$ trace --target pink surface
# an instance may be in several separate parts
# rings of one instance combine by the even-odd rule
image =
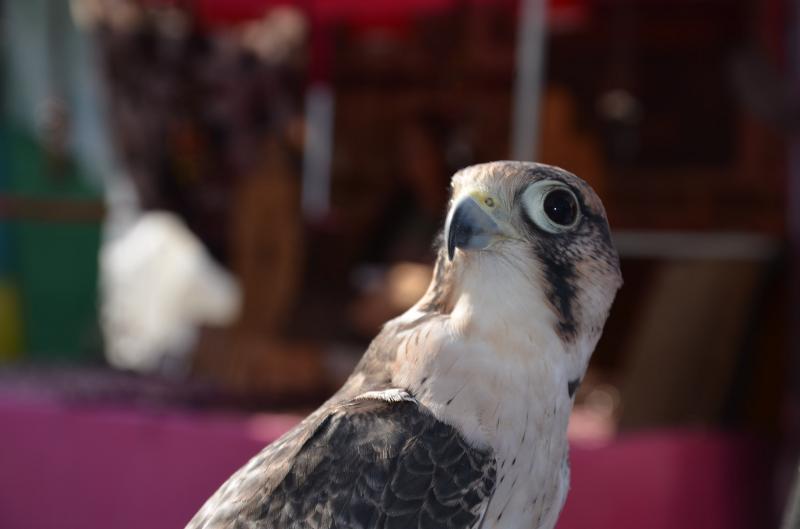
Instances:
[[[148,413],[134,410],[76,407],[48,401],[25,401],[0,397],[0,529],[140,529],[181,528],[223,480],[263,446],[295,423],[296,417],[277,415],[233,416],[178,413]],[[761,509],[766,465],[754,444],[719,434],[680,432],[629,437],[604,446],[574,446],[572,452],[573,486],[558,529],[725,528],[768,527],[753,520]]]
[[[228,417],[216,415],[151,414],[122,410],[72,408],[48,402],[26,402],[0,401],[0,529],[73,529],[182,528],[209,494],[229,475],[250,457],[296,422],[297,418],[278,416],[266,421],[259,417]]]
[[[674,529],[687,528],[710,529],[739,529],[776,527],[769,519],[768,501],[770,485],[769,474],[772,458],[763,444],[720,433],[664,431],[625,437],[603,446],[574,446],[571,452],[572,484],[565,508],[556,529],[604,528],[625,529]]]

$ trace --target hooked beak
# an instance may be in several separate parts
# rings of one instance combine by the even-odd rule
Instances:
[[[448,257],[452,261],[456,247],[465,250],[481,250],[486,248],[501,231],[497,223],[491,216],[471,194],[458,200],[451,209],[446,222],[445,228]]]

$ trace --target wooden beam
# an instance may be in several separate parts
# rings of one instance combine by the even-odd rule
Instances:
[[[95,199],[74,199],[33,197],[0,193],[0,220],[17,220],[53,222],[85,222],[98,223],[104,220],[106,212],[105,204],[101,200]]]

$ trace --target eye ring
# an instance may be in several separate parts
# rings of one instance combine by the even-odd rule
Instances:
[[[530,220],[538,227],[550,233],[561,233],[571,230],[580,222],[581,216],[580,204],[574,191],[564,183],[556,180],[544,180],[530,185],[523,194],[522,199],[523,209]]]

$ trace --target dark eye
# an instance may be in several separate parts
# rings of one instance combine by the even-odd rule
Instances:
[[[545,196],[543,203],[544,212],[551,221],[561,226],[571,226],[575,221],[577,216],[578,208],[574,195],[565,189],[554,189]]]
[[[522,206],[529,219],[540,228],[551,233],[559,233],[567,231],[577,226],[581,213],[579,203],[573,190],[564,183],[557,180],[542,180],[529,185],[522,197]]]

